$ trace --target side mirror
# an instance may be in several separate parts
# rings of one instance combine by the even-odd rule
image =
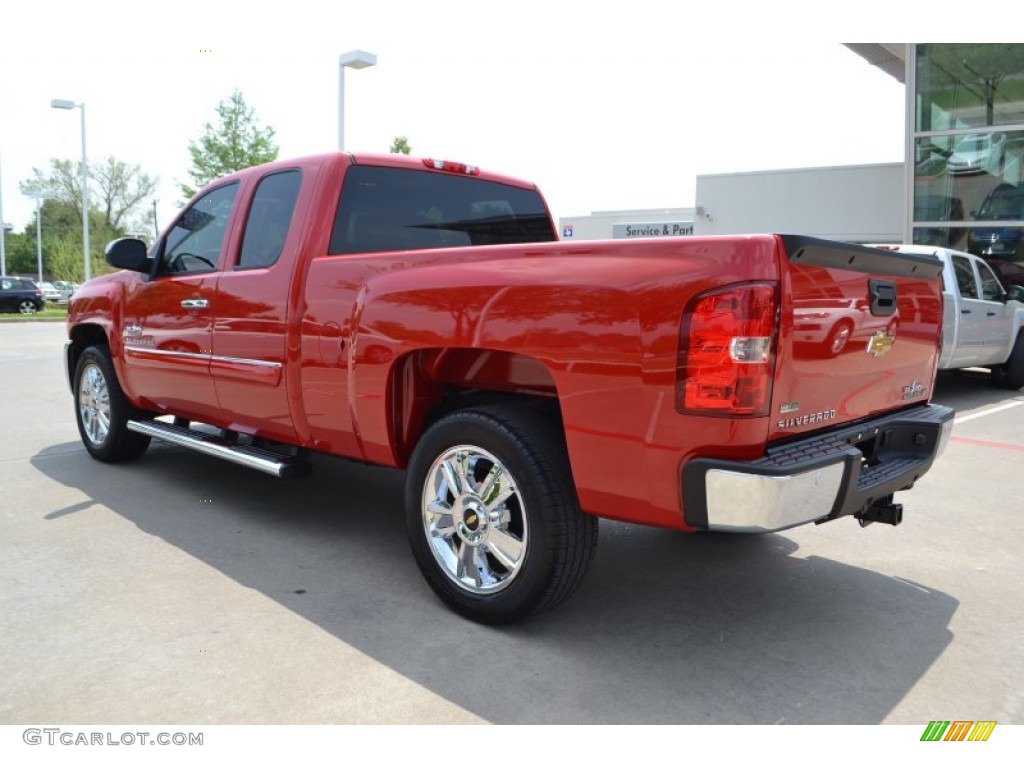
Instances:
[[[147,248],[144,242],[136,238],[124,237],[109,242],[105,250],[105,256],[108,263],[115,267],[148,274],[152,265],[147,256]]]
[[[1017,285],[1011,285],[1007,292],[1007,299],[1011,301],[1016,301],[1024,303],[1024,287]]]

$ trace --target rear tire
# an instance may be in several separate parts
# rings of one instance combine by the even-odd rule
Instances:
[[[101,345],[93,345],[84,350],[77,361],[74,380],[76,419],[83,443],[89,454],[100,461],[111,462],[135,459],[143,454],[149,446],[150,436],[129,431],[127,427],[128,420],[138,415],[127,400],[117,378],[108,348]]]
[[[1018,335],[1010,355],[1005,364],[991,368],[992,383],[999,387],[1012,390],[1017,390],[1024,387],[1024,329]]]
[[[451,413],[427,429],[413,452],[408,471],[405,497],[407,530],[414,557],[429,586],[454,611],[474,621],[486,624],[507,624],[552,607],[569,597],[580,583],[592,559],[597,543],[598,519],[580,511],[561,431],[532,411],[506,406],[486,406]]]

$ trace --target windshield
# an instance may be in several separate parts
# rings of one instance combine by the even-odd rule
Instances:
[[[1002,220],[1017,220],[1024,219],[1024,189],[1012,189],[1014,190],[999,191],[995,192],[986,199],[977,215],[977,219]]]

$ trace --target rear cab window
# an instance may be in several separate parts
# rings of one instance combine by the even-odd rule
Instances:
[[[297,168],[270,174],[260,179],[248,212],[237,269],[254,269],[270,267],[277,262],[283,250],[291,225],[302,181],[301,173]]]
[[[331,255],[516,243],[549,242],[557,239],[550,217],[539,193],[535,190],[467,176],[425,170],[357,165],[349,168],[346,174],[328,251]]]

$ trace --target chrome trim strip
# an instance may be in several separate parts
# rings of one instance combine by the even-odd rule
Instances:
[[[136,344],[125,343],[125,348],[130,350],[165,356],[176,356],[220,362],[277,368],[282,368],[282,362],[232,357],[172,350],[163,350]]]
[[[278,362],[255,359],[241,358],[212,355],[210,357],[211,361],[248,365],[278,368],[282,368],[282,363]]]
[[[787,476],[775,477],[714,469],[706,472],[705,481],[709,529],[736,532],[773,532],[815,521],[828,515],[838,498],[844,474],[844,463],[840,461],[825,467]]]
[[[257,455],[255,450],[242,447],[231,447],[208,441],[201,436],[194,436],[184,429],[157,422],[129,420],[126,425],[129,430],[147,435],[209,455],[227,460],[280,478],[289,465],[285,462]]]

